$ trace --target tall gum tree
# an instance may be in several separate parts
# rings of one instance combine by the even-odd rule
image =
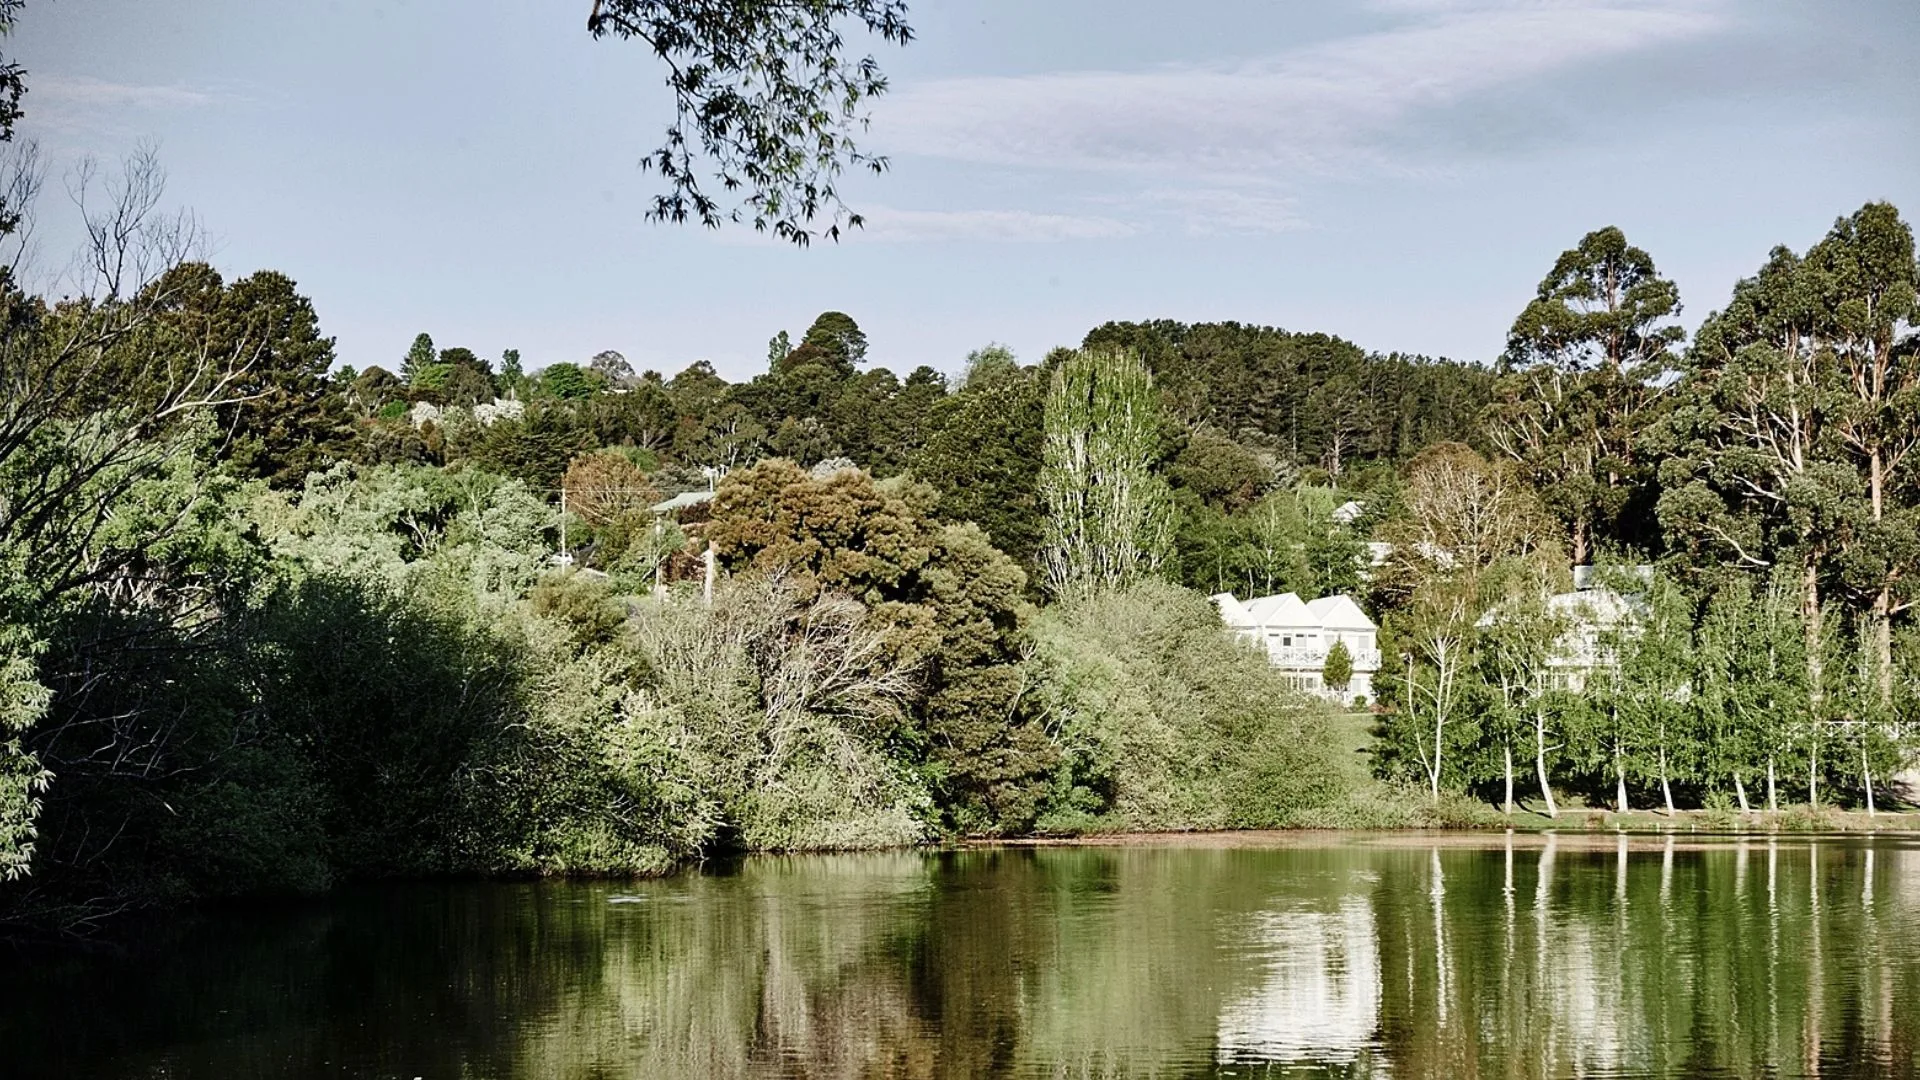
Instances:
[[[1908,468],[1912,453],[1920,444],[1920,361],[1910,348],[1916,328],[1916,285],[1920,283],[1912,230],[1890,203],[1870,203],[1837,224],[1806,258],[1820,294],[1821,329],[1835,358],[1836,394],[1835,429],[1867,493],[1867,521],[1855,565],[1866,579],[1861,590],[1869,596],[1871,657],[1880,705],[1889,705],[1892,695],[1891,622],[1912,601],[1901,593],[1920,554],[1912,508],[1893,501],[1894,489],[1909,485]]]
[[[1590,561],[1596,531],[1614,531],[1634,492],[1645,489],[1650,470],[1636,438],[1669,373],[1672,350],[1685,334],[1669,321],[1681,310],[1677,286],[1659,275],[1650,254],[1629,244],[1622,230],[1611,226],[1593,231],[1561,256],[1511,328],[1501,376],[1486,415],[1489,442],[1501,455],[1515,462],[1565,523],[1575,563]]]
[[[1707,317],[1688,352],[1676,402],[1652,438],[1664,453],[1658,517],[1670,540],[1697,560],[1712,560],[1753,573],[1786,570],[1797,593],[1808,697],[1817,707],[1824,688],[1825,590],[1838,554],[1850,544],[1860,514],[1860,489],[1853,469],[1839,452],[1835,413],[1843,404],[1834,354],[1822,341],[1819,276],[1792,250],[1777,246],[1761,270],[1736,285],[1728,307]]]

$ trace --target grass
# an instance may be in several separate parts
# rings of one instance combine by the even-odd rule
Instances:
[[[1363,787],[1373,782],[1372,761],[1371,755],[1374,738],[1375,716],[1366,712],[1333,713],[1330,722],[1334,745],[1339,752],[1337,758],[1343,767],[1344,778],[1354,787]]]

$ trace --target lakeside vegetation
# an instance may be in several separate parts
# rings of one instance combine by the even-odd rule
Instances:
[[[336,355],[318,312],[290,275],[266,269],[230,281],[201,259],[196,219],[170,210],[154,154],[76,173],[89,243],[70,288],[34,289],[20,269],[45,165],[22,146],[0,182],[0,613],[0,921],[83,929],[117,910],[215,897],[308,891],[357,877],[457,874],[652,874],[720,852],[846,849],[953,839],[1147,830],[1408,826],[1500,820],[1520,803],[1709,811],[1884,807],[1906,755],[1920,672],[1910,613],[1920,561],[1920,360],[1913,233],[1891,205],[1867,204],[1801,251],[1781,246],[1688,337],[1675,286],[1616,228],[1600,228],[1557,257],[1495,364],[1370,353],[1338,337],[1231,323],[1111,322],[1029,364],[997,344],[974,349],[958,372],[891,370],[842,311],[772,337],[764,372],[737,384],[700,362],[673,374],[635,370],[617,351],[532,366],[508,343],[399,342],[385,363]],[[1337,720],[1222,628],[1207,593],[1355,593],[1383,623],[1372,752],[1362,773]],[[1555,644],[1579,629],[1547,601],[1592,563],[1636,613],[1593,643],[1605,658],[1576,690],[1555,677]],[[0,126],[19,114],[20,72],[0,71]],[[659,514],[663,499],[711,490],[712,499]]]
[[[631,371],[615,353],[527,372],[421,336],[391,372],[339,367],[316,313],[288,277],[267,271],[232,282],[191,261],[84,301],[8,293],[4,481],[8,918],[73,922],[132,905],[315,888],[347,877],[460,873],[654,873],[719,851],[839,849],[962,837],[1307,826],[1380,827],[1491,821],[1519,795],[1667,809],[1865,802],[1905,757],[1899,725],[1912,707],[1904,522],[1911,512],[1912,236],[1890,207],[1867,206],[1802,258],[1781,253],[1687,344],[1670,327],[1676,301],[1645,255],[1604,229],[1560,259],[1498,369],[1367,353],[1339,339],[1233,326],[1112,324],[1028,367],[997,346],[974,351],[958,379],[874,365],[855,320],[830,311],[793,341],[776,336],[765,374],[731,385],[701,364],[669,378]],[[1205,591],[1359,592],[1384,619],[1375,752],[1360,772],[1350,731],[1223,629]],[[1582,551],[1657,566],[1651,579],[1617,574],[1641,612],[1579,692],[1555,688],[1548,659],[1565,626],[1544,602]],[[1808,473],[1773,500],[1752,420],[1808,412]],[[1769,330],[1755,290],[1795,266],[1793,325]],[[704,491],[724,467],[711,500],[665,516],[650,507],[677,491]],[[117,190],[159,190],[155,163],[137,160]],[[1882,274],[1864,300],[1839,270],[1866,262]],[[1859,370],[1881,370],[1885,401],[1858,402]],[[718,566],[710,601],[701,557],[710,543]],[[1366,540],[1391,543],[1391,557],[1370,567]]]

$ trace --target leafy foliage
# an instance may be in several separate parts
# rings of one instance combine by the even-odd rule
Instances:
[[[587,25],[592,36],[641,40],[664,64],[677,115],[662,145],[643,160],[666,181],[668,191],[655,197],[649,216],[656,220],[718,227],[723,220],[750,221],[754,228],[804,246],[815,237],[814,223],[823,213],[830,219],[819,234],[837,240],[842,225],[857,226],[863,221],[840,200],[836,182],[846,166],[884,172],[886,159],[860,150],[853,131],[866,125],[865,102],[885,92],[888,83],[871,55],[851,62],[844,54],[843,26],[854,23],[887,42],[904,45],[912,39],[904,0],[833,0],[770,4],[725,0],[595,0]],[[716,182],[725,194],[743,192],[738,208],[724,208],[708,184]]]

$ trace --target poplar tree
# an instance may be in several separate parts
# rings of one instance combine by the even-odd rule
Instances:
[[[1160,410],[1152,378],[1138,356],[1120,351],[1089,349],[1074,353],[1056,369],[1045,407],[1043,455],[1039,484],[1045,520],[1042,566],[1048,588],[1058,597],[1082,597],[1127,586],[1158,571],[1171,551],[1173,531],[1172,501],[1166,482],[1154,470],[1160,451]]]

